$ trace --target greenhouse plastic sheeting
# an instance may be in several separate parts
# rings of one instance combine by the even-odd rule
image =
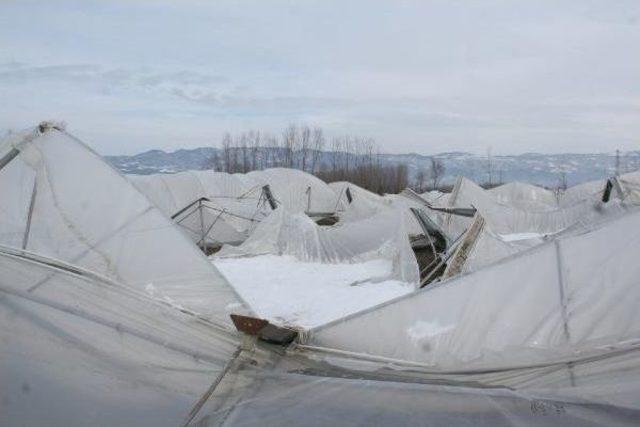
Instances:
[[[423,230],[419,223],[411,211],[411,208],[418,208],[424,210],[424,205],[408,198],[402,195],[393,195],[389,194],[384,196],[385,198],[394,210],[401,213],[403,215],[406,229],[409,236],[418,236],[423,234]],[[438,217],[440,213],[428,212],[427,215],[433,219]],[[435,224],[441,224],[440,220],[434,220]]]
[[[242,243],[255,225],[259,220],[255,218],[248,217],[241,217],[241,221],[246,223],[248,228],[240,231],[232,225],[233,221],[229,221],[229,218],[240,218],[235,214],[231,213],[227,208],[221,208],[216,204],[204,201],[193,205],[173,220],[186,232],[186,233],[198,246],[202,247],[203,241],[206,245],[213,246],[218,246],[225,243]]]
[[[406,230],[409,236],[417,236],[423,234],[423,230],[409,209],[413,207],[423,208],[423,205],[398,195],[389,195],[381,196],[362,188],[347,182],[338,182],[329,184],[339,197],[339,210],[338,215],[341,223],[355,222],[372,217],[384,212],[394,211],[403,216]],[[353,200],[349,204],[345,194],[347,187],[351,193]],[[430,194],[430,196],[439,199],[442,193],[437,194],[439,195]]]
[[[530,233],[555,233],[579,221],[586,213],[591,212],[596,201],[592,200],[584,200],[572,206],[550,210],[546,209],[537,211],[529,209],[523,209],[498,203],[495,196],[483,189],[472,181],[461,177],[456,184],[448,201],[449,207],[467,208],[472,207],[478,211],[491,227],[493,231],[499,234]],[[444,215],[443,229],[450,235],[458,236],[466,230],[471,222],[470,218],[451,215]]]
[[[622,175],[618,178],[620,183],[623,187],[624,194],[622,196],[625,202],[638,205],[640,202],[640,172],[633,172]]]
[[[206,321],[183,312],[125,286],[53,260],[21,253],[11,254],[1,251],[0,256],[0,405],[0,425],[95,426],[133,425],[140,426],[175,426],[182,422],[195,402],[202,396],[232,357],[239,343],[236,336]],[[33,286],[44,281],[47,285]]]
[[[416,371],[403,372],[379,365],[368,371],[360,370],[367,365],[355,359],[348,360],[348,368],[337,368],[320,361],[315,362],[289,353],[286,357],[266,356],[259,351],[251,350],[240,354],[215,390],[193,419],[189,426],[273,426],[290,425],[323,426],[327,425],[362,426],[412,425],[419,426],[502,426],[525,425],[566,426],[635,425],[640,415],[638,408],[638,370],[599,372],[599,376],[612,381],[592,386],[553,382],[559,378],[567,379],[566,366],[561,367],[562,374],[557,374],[558,369],[536,369],[528,372],[506,371],[501,373],[503,378],[525,377],[543,379],[528,386],[503,386],[486,384],[484,376],[497,377],[495,373],[473,374],[426,375]],[[607,367],[622,366],[609,360]]]
[[[292,212],[305,212],[309,214],[329,214],[335,212],[339,204],[338,197],[329,186],[314,176],[298,170],[281,168],[276,168],[241,174],[231,174],[209,171],[190,171],[171,174],[160,174],[144,176],[129,176],[130,181],[168,216],[173,216],[199,199],[208,198],[200,205],[195,205],[175,219],[195,242],[199,242],[204,237],[210,243],[238,243],[244,241],[253,231],[257,223],[269,215],[272,209],[262,196],[262,187],[268,185],[277,204]]]
[[[312,175],[296,169],[280,168],[273,168],[264,170],[248,172],[245,176],[260,185],[269,185],[274,196],[279,204],[292,212],[322,213],[326,214],[335,212],[338,202],[338,198],[334,191],[324,182]]]
[[[188,171],[172,174],[160,174],[141,176],[128,176],[129,180],[158,207],[166,214],[171,217],[189,206],[192,206],[175,219],[195,242],[199,241],[205,231],[207,240],[212,243],[242,242],[255,226],[256,222],[268,215],[271,209],[265,204],[260,202],[261,187],[243,175],[206,171]],[[201,204],[194,203],[203,198],[209,199]]]
[[[514,182],[501,185],[488,190],[491,195],[495,197],[496,201],[501,204],[510,206],[521,209],[538,211],[545,210],[552,210],[558,208],[558,194],[554,191],[526,183],[518,182]]]
[[[281,255],[291,255],[302,261],[329,263],[352,263],[381,258],[391,260],[393,267],[392,276],[378,279],[394,279],[415,284],[419,281],[418,265],[410,245],[405,228],[403,215],[391,208],[365,220],[328,227],[320,227],[305,215],[300,213],[291,213],[282,208],[278,209],[259,225],[251,236],[241,245],[237,247],[225,245],[217,255],[221,257],[270,254]]]
[[[231,175],[226,173],[209,171],[187,171],[173,174],[129,175],[128,178],[161,209],[168,214],[172,215],[190,203],[202,197],[206,197],[224,205],[233,201],[244,201],[253,213],[256,209],[261,190],[253,182],[238,174]]]
[[[607,179],[602,179],[583,183],[569,188],[560,194],[560,205],[565,207],[574,205],[583,201],[598,201],[602,199],[607,183]],[[622,185],[624,194],[617,196],[626,202],[632,204],[640,204],[640,172],[630,172],[616,177]]]
[[[568,207],[587,200],[592,201],[597,200],[601,200],[604,189],[606,184],[606,180],[596,180],[576,185],[568,188],[560,194],[559,203],[561,207]]]
[[[522,234],[523,238],[516,238],[518,235],[500,235],[495,233],[491,230],[489,225],[485,224],[479,234],[477,238],[468,252],[465,256],[464,264],[461,273],[465,273],[477,270],[496,261],[503,259],[545,242],[545,236],[533,234],[527,235]]]
[[[462,272],[468,272],[476,270],[492,263],[560,236],[584,232],[598,225],[621,216],[633,209],[633,205],[628,205],[618,200],[613,200],[606,204],[597,202],[575,222],[557,233],[542,234],[534,233],[496,234],[489,224],[485,224],[471,249],[467,254]]]
[[[624,194],[616,195],[606,204],[597,198],[581,197],[575,206],[559,208],[556,193],[536,186],[517,182],[503,185],[487,191],[465,178],[460,178],[446,204],[450,207],[475,207],[484,221],[481,231],[463,255],[464,263],[461,272],[469,272],[537,245],[567,231],[587,228],[591,225],[620,214],[640,200],[636,175],[628,174],[619,179]],[[422,210],[448,232],[450,238],[454,239],[471,226],[473,218],[459,217],[427,209]]]
[[[341,181],[327,184],[332,188],[339,199],[338,210],[338,214],[341,222],[351,222],[371,217],[390,207],[390,202],[386,200],[381,196],[358,186],[348,182]],[[347,188],[352,197],[351,203],[349,202],[346,194]]]
[[[546,363],[550,360],[582,358],[594,353],[626,349],[640,340],[640,313],[637,309],[639,288],[640,266],[636,259],[640,244],[640,212],[634,212],[589,231],[557,239],[467,275],[456,278],[310,331],[308,339],[312,344],[418,363],[438,369],[490,369]],[[363,330],[375,331],[375,334],[362,334]]]
[[[228,310],[241,304],[238,297],[222,275],[213,267],[198,249],[156,208],[121,175],[87,147],[65,132],[54,128],[46,128],[43,133],[38,129],[14,136],[0,145],[0,158],[17,149],[20,153],[0,170],[0,192],[3,214],[0,220],[0,244],[24,249],[80,266],[137,289],[150,292],[221,322],[228,323]]]

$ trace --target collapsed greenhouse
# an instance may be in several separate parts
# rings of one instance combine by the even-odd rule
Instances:
[[[44,123],[0,143],[0,193],[3,197],[0,225],[0,425],[182,425],[186,426],[285,425],[636,425],[640,417],[640,316],[638,312],[640,267],[635,259],[640,247],[640,175],[633,173],[556,192],[515,182],[488,191],[461,177],[451,193],[376,195],[347,182],[327,184],[302,172],[279,168],[240,175],[203,171],[126,178],[58,124]]]

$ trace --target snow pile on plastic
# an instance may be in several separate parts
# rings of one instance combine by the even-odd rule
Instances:
[[[377,259],[356,263],[333,263],[303,262],[291,256],[263,255],[253,257],[225,258],[213,257],[213,263],[228,279],[236,290],[259,317],[267,319],[275,323],[305,328],[315,327],[413,291],[413,287],[397,280],[375,281],[378,277],[390,277],[393,267],[391,261],[384,259]]]

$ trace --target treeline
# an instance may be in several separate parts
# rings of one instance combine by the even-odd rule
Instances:
[[[320,159],[325,143],[325,139],[322,129],[318,128],[300,127],[290,125],[282,134],[280,138],[276,136],[255,131],[245,132],[233,137],[229,132],[224,135],[217,152],[210,161],[210,166],[216,170],[231,173],[246,173],[251,171],[275,167],[282,167],[299,169],[314,174],[320,169]]]
[[[432,172],[419,171],[417,177],[420,181],[410,182],[408,167],[403,163],[394,164],[383,162],[377,145],[373,139],[352,136],[336,137],[327,142],[322,128],[315,127],[290,125],[278,136],[251,131],[234,136],[228,133],[224,135],[217,151],[206,166],[215,170],[231,173],[245,173],[255,170],[277,167],[295,168],[314,175],[326,182],[348,181],[376,193],[397,193],[410,185],[419,191],[425,191],[431,183],[437,185],[444,172],[442,164],[436,161],[437,168],[433,169],[437,176],[434,181]]]

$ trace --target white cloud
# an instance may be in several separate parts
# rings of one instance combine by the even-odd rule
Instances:
[[[424,152],[463,150],[483,153],[488,145],[498,154],[531,151],[606,151],[636,148],[640,126],[640,57],[634,52],[640,41],[640,1],[545,1],[534,2],[472,1],[302,2],[279,1],[161,2],[138,0],[103,2],[91,1],[31,2],[27,0],[0,3],[0,99],[0,129],[27,126],[46,118],[59,118],[104,153],[134,152],[149,148],[172,148],[214,143],[223,132],[254,128],[275,132],[293,120],[323,125],[329,134],[356,133],[376,138],[384,150]]]

